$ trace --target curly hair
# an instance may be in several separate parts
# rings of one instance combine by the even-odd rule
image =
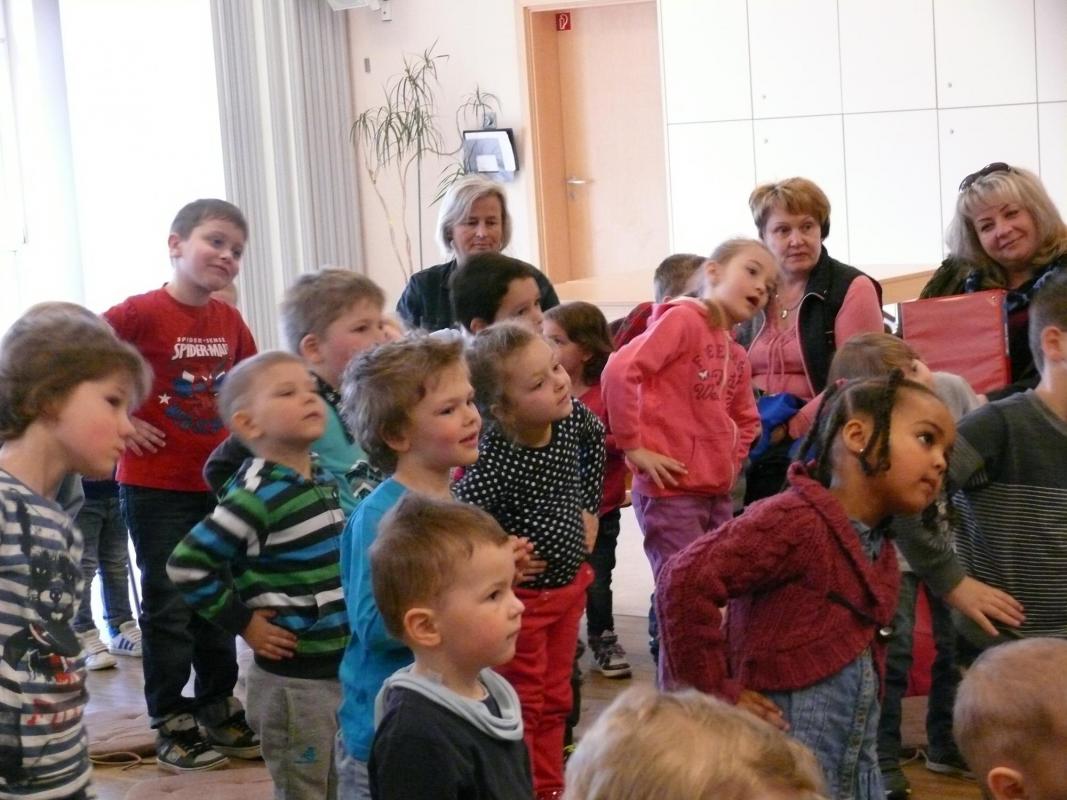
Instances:
[[[946,242],[950,256],[983,268],[993,277],[1003,279],[1002,268],[983,250],[972,220],[980,209],[993,205],[1015,203],[1026,209],[1033,219],[1039,244],[1033,259],[1034,266],[1042,266],[1067,253],[1067,226],[1038,176],[1023,168],[1012,166],[1005,170],[992,172],[978,177],[958,194],[955,214],[946,231]]]

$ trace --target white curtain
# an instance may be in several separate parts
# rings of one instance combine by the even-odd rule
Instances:
[[[324,0],[212,0],[220,110],[228,198],[242,208],[250,222],[251,234],[239,284],[241,308],[262,350],[279,346],[276,308],[283,291],[297,275],[331,264],[364,271],[357,209],[356,162],[347,134],[354,118],[349,52],[345,14],[332,11]]]

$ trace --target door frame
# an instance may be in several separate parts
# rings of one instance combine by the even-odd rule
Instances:
[[[533,179],[527,186],[528,201],[536,216],[538,265],[554,283],[564,283],[575,278],[571,263],[566,186],[557,178],[564,174],[565,158],[558,70],[537,69],[545,64],[558,63],[554,21],[549,13],[584,8],[626,5],[648,2],[640,0],[514,0],[519,28],[521,89],[529,133],[529,142],[526,148]],[[664,93],[661,86],[661,123],[664,129],[664,146],[666,151],[666,123],[663,102]],[[669,167],[667,171],[668,225],[668,241],[670,240],[672,222],[669,211]],[[658,20],[662,16],[658,0],[652,0],[656,3]],[[665,165],[670,165],[664,152]],[[663,73],[661,52],[661,80]]]

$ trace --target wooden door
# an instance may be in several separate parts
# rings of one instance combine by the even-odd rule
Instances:
[[[654,1],[583,7],[568,10],[570,30],[558,30],[555,10],[530,13],[528,31],[535,167],[540,217],[543,268],[555,282],[587,278],[602,278],[644,270],[651,271],[668,252],[667,188],[657,14]]]

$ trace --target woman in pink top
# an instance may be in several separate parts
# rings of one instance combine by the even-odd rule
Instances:
[[[740,327],[738,339],[748,351],[754,388],[765,395],[789,393],[807,405],[785,423],[772,419],[763,420],[773,446],[758,460],[754,460],[747,473],[746,504],[782,490],[789,461],[788,450],[791,443],[805,434],[818,404],[814,400],[825,387],[830,363],[837,348],[857,333],[882,331],[881,290],[877,282],[862,272],[830,257],[823,243],[830,231],[830,203],[821,189],[810,180],[797,177],[756,187],[748,201],[761,239],[774,256],[781,270],[778,291],[771,297],[765,310]]]

